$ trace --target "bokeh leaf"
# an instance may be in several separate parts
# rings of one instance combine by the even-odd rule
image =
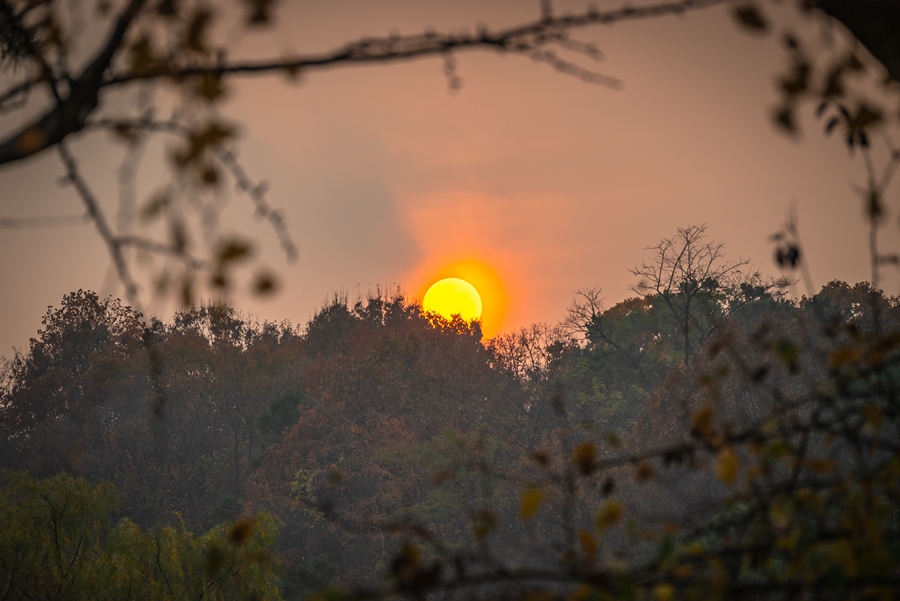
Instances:
[[[527,487],[523,493],[520,505],[519,514],[521,521],[529,521],[534,515],[542,504],[544,497],[544,490],[538,487]]]

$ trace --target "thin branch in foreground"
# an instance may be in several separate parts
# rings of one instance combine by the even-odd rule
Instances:
[[[234,151],[217,145],[212,152],[234,179],[238,189],[247,195],[253,202],[256,215],[266,220],[273,229],[288,260],[292,262],[298,258],[299,250],[292,238],[280,211],[270,205],[266,197],[267,186],[265,182],[256,183],[247,173],[239,161]],[[160,121],[148,117],[131,120],[105,118],[85,123],[85,130],[101,129],[158,132],[167,133],[189,139],[192,133],[190,129],[174,120]]]
[[[483,27],[474,33],[442,34],[431,32],[406,36],[393,36],[381,38],[367,38],[347,44],[331,52],[274,60],[251,61],[179,68],[166,65],[140,72],[114,76],[103,82],[102,87],[117,86],[144,79],[172,78],[177,80],[203,75],[263,74],[275,72],[301,72],[305,70],[343,65],[392,62],[430,56],[439,56],[452,51],[468,49],[491,49],[529,55],[536,48],[557,44],[577,52],[579,48],[591,48],[586,54],[595,60],[599,54],[592,46],[579,44],[569,39],[565,34],[569,31],[593,25],[609,25],[619,22],[682,14],[690,10],[697,10],[731,2],[734,0],[681,0],[634,7],[626,4],[617,9],[599,12],[594,6],[579,14],[549,17],[545,15],[532,21],[493,32]]]
[[[132,235],[114,237],[114,243],[121,247],[129,246],[141,250],[147,251],[156,254],[167,255],[177,259],[190,269],[197,271],[205,269],[208,265],[206,262],[191,255],[184,250],[173,244],[165,243]]]
[[[130,272],[128,264],[122,251],[122,245],[119,241],[110,227],[102,210],[96,198],[79,172],[76,161],[69,151],[66,143],[62,140],[58,145],[58,150],[66,170],[69,182],[74,186],[98,232],[106,245],[120,280],[123,284],[129,302],[141,313],[137,285]]]
[[[280,212],[269,204],[265,196],[267,185],[263,182],[256,184],[250,179],[232,151],[219,146],[215,150],[215,154],[228,169],[234,178],[239,189],[249,196],[255,206],[256,214],[266,220],[274,230],[283,250],[290,262],[296,261],[299,251],[292,239],[282,216]]]
[[[618,79],[588,70],[560,57],[550,48],[554,45],[597,59],[600,53],[590,45],[575,42],[566,35],[571,30],[588,26],[673,15],[726,3],[733,0],[682,0],[635,7],[629,6],[602,12],[592,7],[577,15],[550,16],[546,14],[541,18],[494,32],[482,27],[474,33],[440,34],[429,32],[414,35],[364,39],[347,44],[331,52],[288,58],[230,63],[224,61],[206,65],[178,65],[167,60],[149,68],[110,76],[104,76],[113,59],[124,47],[124,41],[144,0],[132,0],[121,14],[112,33],[100,52],[77,79],[72,82],[72,91],[67,98],[59,100],[47,113],[23,126],[0,143],[0,164],[16,161],[49,148],[82,129],[87,118],[99,105],[99,91],[104,88],[124,86],[137,81],[165,79],[180,82],[201,76],[223,77],[237,75],[283,73],[295,74],[306,70],[344,65],[388,63],[430,56],[444,56],[457,50],[472,49],[489,49],[520,54],[549,64],[561,72],[573,75],[586,82],[615,87],[621,85]],[[30,88],[31,84],[19,83],[0,95],[0,103]]]
[[[85,224],[91,220],[90,212],[81,214],[42,216],[20,217],[0,217],[0,228],[5,229],[23,229],[66,226],[79,225]]]

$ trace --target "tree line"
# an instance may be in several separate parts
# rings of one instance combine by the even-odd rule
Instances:
[[[337,294],[301,329],[289,323],[260,323],[224,305],[185,308],[169,322],[147,321],[117,300],[78,290],[48,310],[36,338],[4,365],[0,409],[2,471],[0,561],[5,598],[233,598],[251,590],[257,597],[297,599],[313,593],[361,598],[393,596],[600,598],[782,598],[800,593],[839,598],[896,591],[897,528],[892,517],[900,466],[896,428],[897,354],[900,302],[867,284],[830,283],[814,296],[794,300],[742,261],[729,263],[700,226],[660,242],[636,271],[635,297],[606,308],[597,289],[580,291],[560,325],[540,324],[483,341],[478,323],[441,319],[397,294],[376,293],[354,303]],[[674,257],[713,257],[709,262],[672,261]]]

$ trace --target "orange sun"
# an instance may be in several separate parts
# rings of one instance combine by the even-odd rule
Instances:
[[[418,298],[422,299],[423,310],[432,310],[444,315],[441,311],[430,307],[430,286],[441,280],[455,280],[464,282],[474,288],[479,299],[479,309],[477,319],[481,320],[483,334],[487,339],[495,336],[501,328],[506,313],[508,302],[507,292],[498,274],[484,262],[470,258],[451,260],[440,258],[428,265],[423,266],[421,274],[417,279],[422,282]],[[454,311],[451,307],[448,317],[454,313],[459,313],[466,319],[472,319],[458,309]]]
[[[480,320],[483,306],[480,295],[474,286],[465,280],[458,278],[444,278],[431,285],[423,298],[422,307],[424,311],[436,313],[447,319],[457,315],[466,321]]]

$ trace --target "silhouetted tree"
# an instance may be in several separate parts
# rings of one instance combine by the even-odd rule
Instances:
[[[673,323],[679,339],[684,363],[688,366],[694,348],[699,348],[714,329],[717,320],[727,314],[730,308],[727,300],[742,284],[761,277],[747,270],[750,264],[748,260],[725,261],[724,244],[706,240],[706,225],[680,228],[674,237],[661,240],[657,245],[647,248],[652,256],[630,271],[640,279],[631,288],[638,295],[666,307],[667,318]]]

